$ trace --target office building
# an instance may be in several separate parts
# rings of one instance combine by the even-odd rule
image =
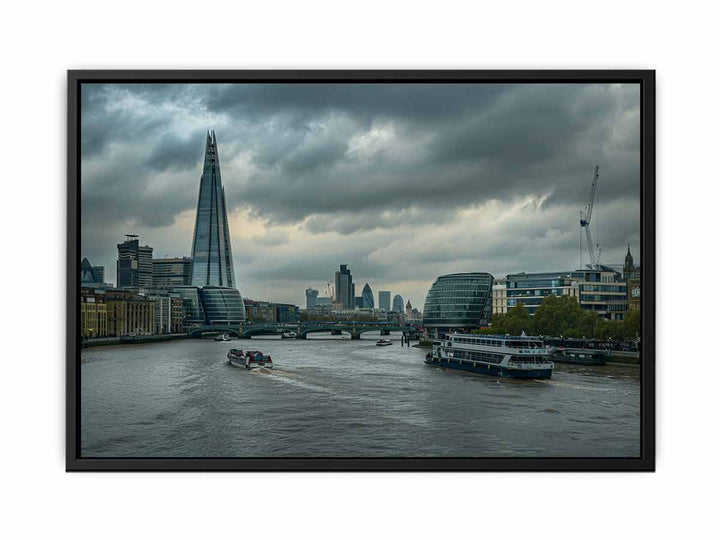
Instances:
[[[201,287],[209,286],[235,288],[235,279],[224,189],[222,182],[216,136],[214,131],[207,133],[203,170],[201,177],[192,247],[192,285]]]
[[[192,328],[205,325],[205,315],[203,305],[200,296],[200,287],[187,286],[185,287],[176,287],[172,289],[172,293],[178,296],[181,300],[182,312],[182,326],[184,333],[192,329]]]
[[[179,258],[165,258],[152,260],[153,288],[158,289],[170,289],[174,287],[189,286],[192,281],[192,268],[193,262],[191,258],[187,257],[181,257]]]
[[[441,276],[437,278],[427,295],[423,312],[423,325],[430,330],[432,334],[437,335],[459,329],[466,330],[489,326],[492,315],[492,292],[493,276],[488,273],[455,273]]]
[[[115,337],[130,335],[149,335],[154,333],[154,301],[129,291],[115,290],[108,290],[105,294],[105,299],[107,306],[108,336]]]
[[[319,291],[309,287],[305,290],[306,300],[306,309],[310,309],[316,305],[319,293]]]
[[[298,306],[292,304],[268,302],[245,299],[244,302],[248,323],[260,323],[265,322],[276,323],[294,323],[300,321],[300,310]],[[309,309],[312,312],[318,308],[314,307]]]
[[[602,267],[598,269],[584,269],[572,271],[508,274],[507,279],[507,307],[511,308],[521,303],[526,306],[532,316],[544,299],[549,296],[569,296],[577,298],[581,308],[591,311],[604,318],[611,320],[622,320],[628,306],[627,283],[623,281],[620,273],[608,267]]]
[[[378,299],[379,309],[385,311],[390,311],[391,305],[391,291],[379,291],[378,295]]]
[[[374,309],[375,306],[374,301],[374,296],[372,291],[368,283],[366,283],[363,288],[362,293],[362,308],[369,309]]]
[[[579,297],[579,280],[573,277],[573,271],[558,271],[554,272],[509,274],[505,280],[505,300],[506,308],[512,308],[522,303],[528,310],[532,316],[545,298],[551,295],[558,296],[564,296]]]
[[[153,311],[153,333],[158,334],[176,334],[184,332],[183,323],[183,300],[178,294],[160,293],[153,293],[146,297],[154,302]]]
[[[107,305],[105,302],[105,294],[98,293],[91,289],[82,288],[80,298],[80,313],[81,319],[80,330],[82,338],[92,338],[107,337],[108,333]]]
[[[201,177],[192,247],[192,286],[197,287],[197,294],[204,314],[204,324],[213,325],[240,325],[245,319],[245,309],[242,297],[236,287],[224,188],[222,183],[216,135],[213,131],[207,133],[203,169]],[[185,304],[193,293],[185,293]],[[199,314],[194,306],[193,317]]]
[[[403,298],[400,294],[396,294],[393,299],[392,307],[392,311],[395,312],[402,314],[404,309],[403,304]]]
[[[352,276],[347,264],[340,264],[340,270],[335,272],[335,302],[344,309],[353,309],[355,306],[355,287],[352,280]]]
[[[124,242],[117,244],[118,256],[116,267],[117,272],[116,276],[118,288],[130,288],[143,289],[152,287],[152,271],[153,267],[152,260],[153,248],[148,246],[141,246],[139,243],[138,235],[131,234],[127,234]]]
[[[507,313],[508,306],[507,305],[507,278],[494,279],[492,290],[492,311],[493,315],[498,314],[503,314]]]
[[[88,287],[105,287],[104,280],[104,266],[92,266],[87,258],[83,258],[80,267],[80,280],[81,286]]]

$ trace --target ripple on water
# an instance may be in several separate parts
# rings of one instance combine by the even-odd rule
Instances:
[[[272,355],[275,369],[243,370],[226,366],[227,344],[195,339],[146,345],[82,350],[82,454],[108,456],[233,456],[514,456],[635,455],[639,452],[639,380],[629,371],[613,377],[611,368],[561,371],[549,381],[520,381],[489,377],[424,365],[424,349],[376,346],[368,341],[318,339],[296,340],[257,340],[252,346]]]

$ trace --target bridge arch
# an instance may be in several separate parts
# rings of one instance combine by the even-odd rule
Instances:
[[[233,335],[241,339],[242,335],[239,328],[232,327],[212,326],[202,326],[193,328],[188,331],[188,336],[198,338],[196,337],[201,337],[203,333],[210,332],[216,332],[219,334],[227,333],[229,335]]]
[[[352,328],[343,326],[326,326],[328,327],[320,326],[310,326],[305,328],[301,328],[299,336],[302,339],[306,339],[308,334],[313,333],[328,332],[339,331],[348,334],[352,337],[353,335]]]

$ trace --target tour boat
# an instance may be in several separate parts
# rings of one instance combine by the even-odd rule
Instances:
[[[540,338],[523,336],[478,335],[453,333],[438,341],[434,342],[432,352],[426,356],[425,364],[502,377],[538,379],[550,378],[554,367],[553,362],[549,360],[549,354]]]
[[[281,338],[286,339],[293,339],[297,338],[297,333],[296,333],[292,331],[286,331],[281,334]]]
[[[231,339],[230,337],[226,332],[215,337],[215,341],[230,341]]]
[[[376,341],[376,346],[385,346],[392,345],[392,340],[388,339],[380,339]]]
[[[237,349],[231,349],[228,353],[229,364],[235,367],[250,369],[254,369],[263,367],[272,369],[273,365],[271,357],[259,351],[245,351]]]

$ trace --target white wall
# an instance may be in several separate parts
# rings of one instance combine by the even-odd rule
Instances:
[[[105,539],[170,538],[532,538],[708,538],[716,511],[718,354],[707,347],[717,333],[715,303],[704,293],[702,306],[690,304],[682,286],[694,268],[707,268],[715,251],[714,225],[718,196],[718,77],[716,17],[707,3],[607,2],[598,3],[560,2],[294,2],[273,6],[271,2],[126,2],[5,3],[0,38],[3,53],[2,192],[4,237],[2,327],[5,331],[1,399],[3,422],[2,529],[6,538],[64,537]],[[64,474],[63,366],[65,170],[65,69],[70,68],[142,68],[656,68],[658,72],[658,363],[658,472],[654,474],[316,474]],[[248,494],[268,503],[270,510],[249,514],[237,508]],[[457,516],[444,509],[471,500],[473,513]],[[28,325],[46,305],[52,321]]]

